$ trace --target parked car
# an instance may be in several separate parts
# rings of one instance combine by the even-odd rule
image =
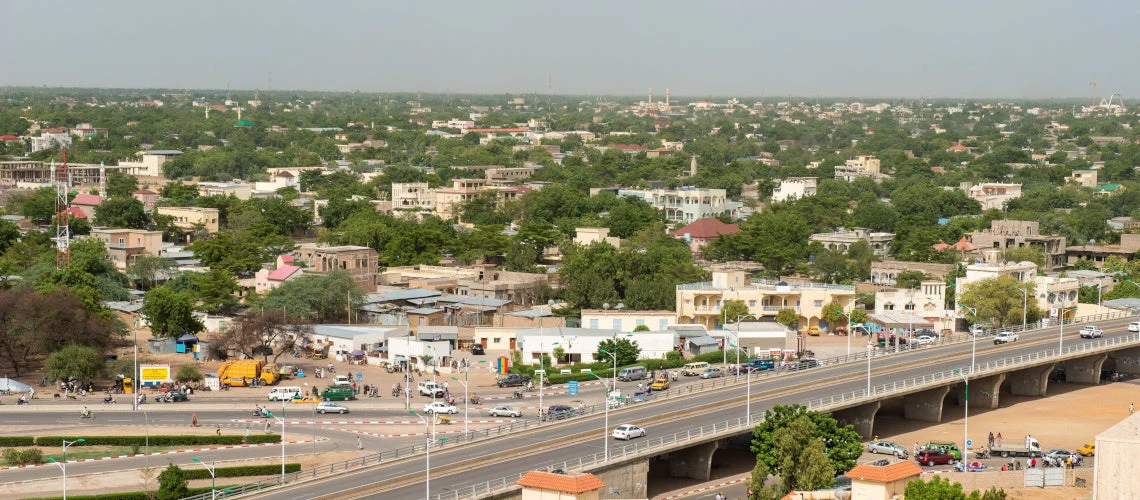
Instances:
[[[443,387],[430,380],[421,380],[418,385],[418,393],[423,396],[436,397],[442,397],[445,392]]]
[[[724,372],[719,368],[713,367],[709,367],[704,370],[699,376],[703,379],[708,379],[722,377]]]
[[[1132,322],[1128,324],[1127,330],[1131,332],[1140,332],[1140,321],[1135,321],[1137,322]]]
[[[506,405],[500,405],[488,411],[492,417],[500,417],[504,416],[509,417],[521,417],[522,415],[521,411],[510,406]]]
[[[1062,449],[1051,449],[1043,454],[1044,457],[1050,458],[1055,460],[1059,460],[1063,461],[1068,458],[1072,458],[1075,460],[1079,455],[1075,453]]]
[[[1094,325],[1086,325],[1080,329],[1079,337],[1090,339],[1102,337],[1103,333],[1102,329],[1098,326]]]
[[[908,450],[902,446],[890,441],[876,441],[868,444],[867,448],[867,452],[871,453],[886,454],[894,455],[899,458],[906,458],[909,454]]]
[[[471,351],[473,355],[483,355],[485,354],[485,350],[482,344],[476,343],[477,344],[473,344]]]
[[[808,335],[813,336],[818,336],[820,335],[820,331],[818,327],[817,326],[813,326],[808,328],[807,333]]]
[[[932,345],[938,341],[936,337],[928,335],[921,335],[915,339],[915,345]]]
[[[1004,331],[999,333],[994,337],[993,342],[995,345],[1008,343],[1016,341],[1020,338],[1015,332]]]
[[[1080,454],[1083,456],[1095,456],[1095,443],[1087,443],[1076,450]]]
[[[344,405],[334,402],[328,401],[324,401],[317,404],[316,411],[321,414],[330,413],[334,413],[345,414],[349,413],[349,409]]]
[[[975,336],[979,336],[984,334],[984,330],[981,326],[977,325],[973,325],[970,329],[970,333]]]
[[[940,450],[932,449],[925,449],[916,454],[915,458],[918,463],[923,465],[930,466],[948,464],[953,464],[957,461],[952,456]]]
[[[667,390],[670,386],[670,381],[665,378],[658,378],[650,385],[651,389],[656,391],[661,390]]]
[[[543,420],[553,421],[558,420],[566,419],[575,415],[579,412],[570,406],[560,405],[553,405],[549,407],[547,412],[543,416]]]
[[[458,410],[456,406],[447,404],[447,403],[440,401],[429,403],[424,406],[424,412],[431,414],[441,413],[452,414],[457,414]]]
[[[500,388],[504,387],[525,386],[530,380],[530,378],[520,374],[510,374],[500,379],[496,382]]]
[[[960,460],[962,456],[961,450],[957,447],[956,443],[950,442],[929,442],[922,448],[927,449],[943,450],[956,460]]]
[[[629,440],[633,438],[646,436],[645,430],[643,428],[629,424],[623,424],[616,427],[612,434],[613,438],[618,439]]]

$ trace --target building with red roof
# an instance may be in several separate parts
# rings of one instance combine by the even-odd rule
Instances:
[[[529,471],[515,483],[522,487],[521,500],[541,500],[545,499],[574,500],[595,500],[600,498],[600,493],[607,485],[597,477],[589,473],[576,475],[570,474],[539,471]]]
[[[272,290],[280,286],[286,281],[296,278],[302,275],[303,271],[301,267],[293,265],[293,255],[282,255],[277,258],[275,269],[264,268],[255,273],[255,290],[259,293],[264,293]]]
[[[725,223],[715,218],[702,218],[670,233],[676,238],[686,240],[689,244],[691,251],[695,253],[699,253],[703,246],[722,235],[733,234],[742,231],[739,227],[734,224]]]
[[[71,207],[81,209],[84,214],[90,219],[94,219],[97,208],[103,201],[101,196],[89,194],[78,194],[71,200],[70,205]]]

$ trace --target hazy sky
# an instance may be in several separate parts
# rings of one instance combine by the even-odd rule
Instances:
[[[549,76],[554,94],[644,94],[649,86],[660,96],[668,86],[674,96],[724,96],[1087,97],[1094,79],[1099,97],[1118,92],[1128,99],[1140,96],[1140,68],[1135,59],[1140,47],[1140,2],[1085,0],[842,1],[592,0],[560,1],[451,0],[293,1],[41,1],[0,0],[0,84],[84,87],[284,89],[490,93],[545,93]]]

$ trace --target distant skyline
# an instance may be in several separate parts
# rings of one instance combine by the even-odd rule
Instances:
[[[0,85],[38,86],[199,89],[251,89],[385,92],[546,94],[581,94],[644,95],[651,86],[662,99],[667,87],[674,96],[929,98],[1089,98],[1094,80],[1098,99],[1119,92],[1128,105],[1140,96],[1140,70],[1131,60],[1140,45],[1140,4],[1101,0],[1084,1],[984,2],[845,1],[787,2],[681,1],[477,2],[449,0],[422,2],[329,1],[321,2],[246,0],[232,3],[210,0],[181,3],[130,0],[95,3],[49,1],[0,2]]]

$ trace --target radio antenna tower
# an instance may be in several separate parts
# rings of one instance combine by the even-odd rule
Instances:
[[[59,154],[60,164],[58,168],[54,159],[51,165],[52,180],[56,189],[56,211],[57,215],[56,228],[56,269],[66,269],[70,263],[70,233],[69,229],[70,217],[69,203],[70,175],[67,166],[67,149],[62,149]]]

